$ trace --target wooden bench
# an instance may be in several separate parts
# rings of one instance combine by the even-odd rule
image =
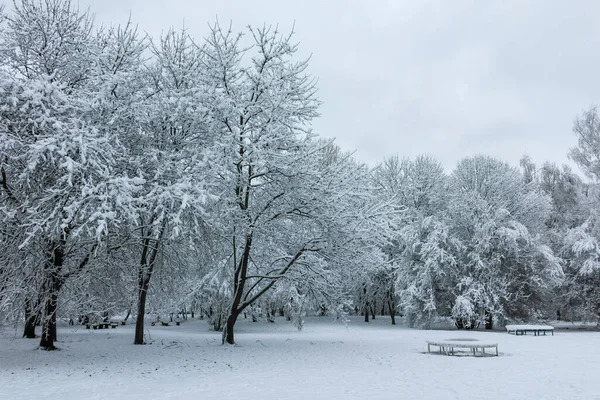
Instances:
[[[439,347],[439,352],[448,355],[455,355],[455,348],[466,348],[472,350],[473,356],[477,356],[477,351],[480,350],[482,357],[488,354],[493,355],[485,352],[485,348],[495,348],[495,355],[498,356],[498,345],[494,342],[486,342],[470,338],[454,338],[456,339],[434,340],[427,340],[428,352],[429,354],[431,351],[431,346],[435,346]]]
[[[550,332],[554,335],[554,327],[549,325],[506,325],[506,329],[509,334],[513,333],[518,336],[519,335],[525,335],[529,332],[533,332],[534,336],[540,336],[542,332],[546,336],[546,332]]]

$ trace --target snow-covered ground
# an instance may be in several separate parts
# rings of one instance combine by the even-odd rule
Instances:
[[[133,325],[106,330],[89,330],[64,326],[59,331],[59,351],[47,352],[36,349],[37,341],[15,337],[15,331],[4,327],[0,334],[0,399],[196,399],[521,399],[600,399],[600,381],[598,374],[600,363],[600,331],[556,331],[554,336],[515,336],[502,332],[424,331],[389,325],[389,318],[379,317],[367,325],[354,317],[347,327],[324,317],[307,319],[304,330],[299,332],[291,325],[280,320],[275,323],[240,321],[237,326],[236,346],[220,346],[220,334],[209,331],[205,321],[188,321],[179,326],[147,326],[153,344],[144,346],[133,346]],[[498,341],[500,357],[445,356],[426,352],[425,339],[445,339],[459,337]]]

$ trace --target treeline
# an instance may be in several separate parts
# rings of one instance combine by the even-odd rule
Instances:
[[[0,322],[25,323],[24,336],[35,337],[38,324],[42,348],[55,348],[57,317],[86,319],[117,314],[136,317],[135,344],[144,344],[144,317],[193,312],[206,317],[227,343],[234,343],[234,326],[239,316],[284,315],[301,327],[306,312],[322,314],[406,314],[414,326],[427,326],[440,317],[454,320],[459,327],[537,317],[597,318],[600,306],[597,232],[595,226],[596,186],[583,181],[567,168],[548,164],[538,167],[525,158],[520,169],[481,155],[461,161],[450,175],[431,157],[403,160],[392,157],[373,169],[359,163],[328,140],[319,139],[309,128],[320,107],[314,80],[307,72],[307,60],[297,60],[293,36],[268,27],[237,33],[214,24],[205,40],[192,39],[185,31],[170,30],[156,41],[139,33],[132,23],[122,27],[96,27],[88,13],[75,10],[69,0],[22,0],[0,18]],[[593,108],[575,124],[582,143],[571,155],[592,178],[597,175],[598,131]]]

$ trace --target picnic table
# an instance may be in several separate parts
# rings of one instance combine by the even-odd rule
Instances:
[[[480,350],[482,356],[489,354],[485,352],[485,348],[495,348],[495,355],[498,356],[498,345],[496,342],[486,341],[482,341],[472,338],[452,338],[454,339],[434,340],[427,340],[428,352],[429,354],[431,351],[431,346],[435,346],[439,347],[439,352],[448,355],[455,355],[455,348],[466,348],[472,350],[473,355],[476,356],[478,350]]]
[[[534,336],[539,336],[542,332],[545,336],[547,332],[551,332],[553,336],[554,331],[554,327],[549,325],[531,325],[524,324],[520,325],[506,325],[506,329],[509,334],[513,333],[516,335],[525,335],[529,332],[533,332]]]

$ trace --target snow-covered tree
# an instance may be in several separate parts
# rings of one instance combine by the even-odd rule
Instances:
[[[575,317],[587,320],[596,320],[600,325],[600,243],[598,239],[600,235],[600,226],[597,213],[595,209],[585,223],[568,231],[565,237],[564,243],[563,256],[566,260],[565,275],[566,273],[565,288],[563,299],[566,300],[566,306],[562,309],[571,313],[571,318]]]
[[[206,98],[209,115],[218,134],[220,160],[216,158],[215,173],[223,178],[223,187],[217,219],[222,227],[222,237],[228,237],[229,254],[224,255],[232,272],[232,297],[223,334],[223,342],[234,343],[234,325],[239,315],[272,289],[279,280],[300,279],[310,283],[310,276],[333,277],[342,260],[350,260],[354,244],[373,223],[369,221],[374,209],[362,204],[368,194],[368,187],[361,187],[368,172],[365,167],[352,165],[347,155],[332,158],[329,144],[316,141],[309,129],[310,122],[317,114],[314,80],[306,74],[307,61],[294,61],[297,45],[291,43],[291,35],[284,35],[272,28],[248,29],[255,45],[252,49],[242,48],[240,36],[215,25],[203,48],[206,78],[212,90]],[[367,243],[362,251],[366,252],[372,247]],[[344,253],[332,255],[336,250]]]
[[[479,156],[460,161],[451,178],[452,196],[449,205],[449,216],[453,224],[453,236],[461,242],[463,248],[457,259],[459,270],[456,284],[452,289],[453,295],[458,302],[452,306],[453,315],[459,326],[470,326],[475,321],[482,321],[485,317],[487,326],[491,327],[493,318],[528,318],[543,308],[545,298],[553,287],[559,284],[563,274],[560,261],[546,244],[540,234],[544,231],[551,209],[550,199],[535,186],[525,183],[517,169],[493,158]],[[469,316],[467,310],[473,310]]]
[[[578,141],[577,147],[570,149],[569,156],[582,170],[588,177],[597,181],[600,179],[600,118],[597,107],[593,106],[586,110],[579,116],[576,119],[573,127],[573,131],[577,137]]]
[[[115,129],[124,148],[118,159],[118,172],[134,184],[120,188],[123,209],[122,218],[128,223],[111,239],[124,251],[130,251],[131,263],[136,270],[138,295],[135,344],[144,344],[144,321],[146,302],[152,276],[160,263],[165,269],[170,264],[160,255],[165,245],[179,236],[184,228],[193,230],[198,222],[197,218],[208,196],[206,162],[209,139],[205,122],[201,96],[204,88],[200,79],[201,53],[185,32],[168,31],[151,49],[154,57],[149,64],[142,64],[142,55],[147,48],[145,39],[138,37],[136,31],[128,27],[113,30],[105,38],[104,56],[107,61],[104,81],[107,109],[110,117],[107,129]]]
[[[395,274],[390,281],[395,282],[394,292],[399,296],[400,306],[408,317],[410,326],[420,325],[428,326],[436,315],[443,314],[437,308],[444,305],[443,297],[448,285],[444,280],[446,276],[451,276],[450,270],[456,266],[455,251],[450,251],[458,245],[452,237],[444,216],[446,206],[447,178],[441,165],[429,156],[420,156],[413,160],[401,160],[397,157],[388,158],[374,171],[376,185],[379,195],[387,196],[400,206],[406,207],[400,219],[396,224],[397,228],[393,244],[385,249],[396,267]]]
[[[78,13],[67,0],[47,0],[36,2],[24,0],[15,4],[1,38],[2,95],[0,99],[0,153],[2,157],[2,183],[4,200],[0,206],[3,223],[18,227],[20,239],[10,251],[27,248],[44,256],[31,261],[27,268],[31,276],[41,277],[41,286],[36,289],[42,313],[42,328],[41,347],[53,350],[56,337],[56,311],[59,293],[66,280],[86,267],[113,216],[109,198],[111,170],[115,157],[116,147],[110,136],[102,134],[86,116],[94,94],[89,85],[89,70],[94,64],[93,50],[97,47],[91,32],[91,20],[87,13]]]

